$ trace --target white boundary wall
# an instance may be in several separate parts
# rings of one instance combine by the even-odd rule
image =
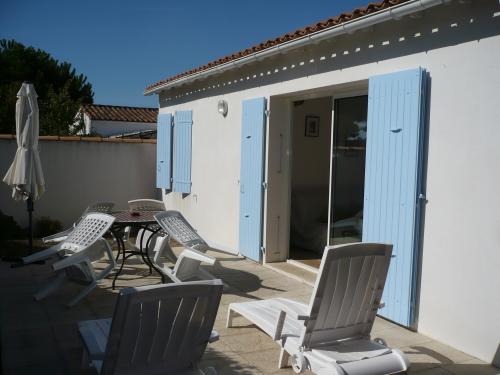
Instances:
[[[155,182],[156,174],[156,143],[148,139],[146,143],[82,141],[76,140],[67,141],[46,140],[42,138],[39,143],[39,149],[46,185],[46,191],[39,201],[35,201],[34,222],[43,215],[61,221],[65,227],[71,225],[90,203],[101,201],[115,202],[118,208],[127,208],[127,200],[139,198],[155,198],[158,193]],[[11,190],[5,183],[0,182],[0,210],[5,214],[11,216],[22,226],[27,226],[28,220],[25,202],[14,201],[11,197]],[[13,159],[17,145],[15,140],[0,138],[0,172],[2,180]]]
[[[482,0],[463,4],[453,0],[451,4],[429,9],[419,18],[406,18],[374,27],[367,32],[362,31],[267,60],[250,64],[240,69],[170,90],[160,95],[160,113],[172,113],[176,110],[193,110],[193,133],[192,194],[186,197],[171,193],[164,196],[167,207],[181,210],[205,238],[214,246],[237,253],[238,240],[241,110],[241,100],[264,96],[272,100],[268,133],[280,129],[287,138],[289,98],[302,93],[302,98],[341,94],[351,90],[358,94],[367,92],[367,80],[370,76],[419,67],[426,68],[430,78],[427,182],[426,186],[428,202],[425,213],[418,328],[420,332],[491,363],[500,343],[500,204],[498,165],[500,160],[500,104],[500,6],[497,0]],[[267,220],[271,216],[270,211],[286,205],[286,174],[276,177],[274,161],[268,164],[267,179],[282,188],[267,197]],[[270,252],[277,236],[286,241],[286,228],[267,232],[266,252]],[[225,119],[217,113],[217,101],[223,98],[229,103],[229,113]],[[276,144],[268,144],[268,159],[278,160]],[[286,148],[282,151],[285,158],[293,151]]]

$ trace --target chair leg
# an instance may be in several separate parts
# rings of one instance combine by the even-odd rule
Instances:
[[[238,315],[237,313],[230,308],[229,307],[227,315],[226,328],[230,328],[233,327],[233,321],[234,317]]]
[[[280,353],[280,354],[278,365],[279,370],[288,366],[288,362],[290,357],[289,353],[282,347]]]
[[[83,369],[87,369],[91,366],[89,366],[90,361],[87,349],[84,347],[82,351],[81,368]]]
[[[94,281],[92,282],[84,288],[85,289],[81,292],[73,299],[66,305],[69,309],[70,308],[74,306],[90,293],[97,285],[98,284]]]
[[[56,277],[47,284],[44,288],[40,290],[35,294],[33,296],[36,301],[39,301],[52,293],[57,289],[65,282],[66,278],[66,276],[64,272],[56,275]]]

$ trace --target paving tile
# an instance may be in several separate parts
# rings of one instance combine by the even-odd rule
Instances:
[[[118,292],[126,287],[156,284],[160,283],[160,279],[156,274],[150,275],[144,263],[130,261],[118,280],[116,290],[111,289],[112,277],[105,279],[87,298],[70,310],[64,305],[81,290],[80,286],[72,285],[65,286],[41,302],[33,301],[31,294],[52,275],[49,263],[43,266],[11,269],[0,262],[0,292],[3,302],[0,306],[0,337],[3,350],[3,374],[45,373],[49,374],[92,373],[92,370],[82,371],[80,365],[82,347],[76,324],[79,320],[112,317]],[[220,333],[220,340],[209,345],[202,360],[202,366],[215,366],[220,374],[293,374],[292,368],[278,369],[279,346],[268,336],[241,316],[234,319],[235,328],[226,328],[227,307],[231,302],[249,301],[275,297],[287,298],[308,304],[312,291],[312,287],[273,270],[232,255],[210,252],[220,259],[215,266],[205,268],[222,279],[229,285],[224,291],[214,327]],[[498,370],[480,361],[420,334],[409,331],[378,317],[374,323],[373,336],[385,338],[389,345],[404,350],[412,363],[411,373],[432,375],[467,374],[499,374]],[[1,280],[10,280],[3,285]]]
[[[431,339],[423,335],[414,332],[404,328],[394,325],[395,327],[384,330],[380,332],[380,337],[385,340],[390,347],[397,348],[405,347],[415,345],[423,344],[432,341]],[[374,338],[378,336],[373,335]]]
[[[408,372],[408,374],[429,375],[451,375],[452,373],[441,367],[426,368],[422,369],[417,366],[414,366],[412,363],[412,366]]]

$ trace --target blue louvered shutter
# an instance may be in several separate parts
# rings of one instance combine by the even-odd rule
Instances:
[[[263,214],[264,180],[265,142],[265,116],[266,102],[265,98],[258,98],[243,101],[242,114],[241,162],[240,179],[240,212],[239,235],[239,252],[246,257],[259,262],[261,257]]]
[[[163,114],[159,114],[157,124],[157,168],[156,187],[171,190],[171,173],[172,129],[171,122],[172,116],[168,113]]]
[[[425,101],[426,71],[420,68],[369,78],[369,85],[364,207],[363,224],[363,242],[386,242],[394,244],[393,255],[383,295],[385,307],[379,311],[380,315],[406,326],[413,326],[415,318],[416,284],[420,230],[420,208],[422,195],[421,176],[424,132],[425,126]]]
[[[191,172],[192,150],[192,111],[176,111],[174,118],[174,152],[173,175],[173,192],[190,193],[191,191]]]

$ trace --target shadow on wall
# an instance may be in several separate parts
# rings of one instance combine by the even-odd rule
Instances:
[[[237,70],[210,77],[194,83],[162,92],[160,96],[160,108],[184,103],[203,98],[221,95],[332,71],[341,71],[347,68],[372,63],[379,63],[389,59],[420,53],[427,53],[436,49],[473,41],[479,43],[482,39],[499,34],[500,20],[497,1],[482,2],[480,7],[471,2],[463,3],[456,2],[426,11],[421,16],[409,17],[379,25],[357,32],[352,35],[343,35],[328,41],[321,42],[313,46],[300,48],[250,65],[244,66]]]

